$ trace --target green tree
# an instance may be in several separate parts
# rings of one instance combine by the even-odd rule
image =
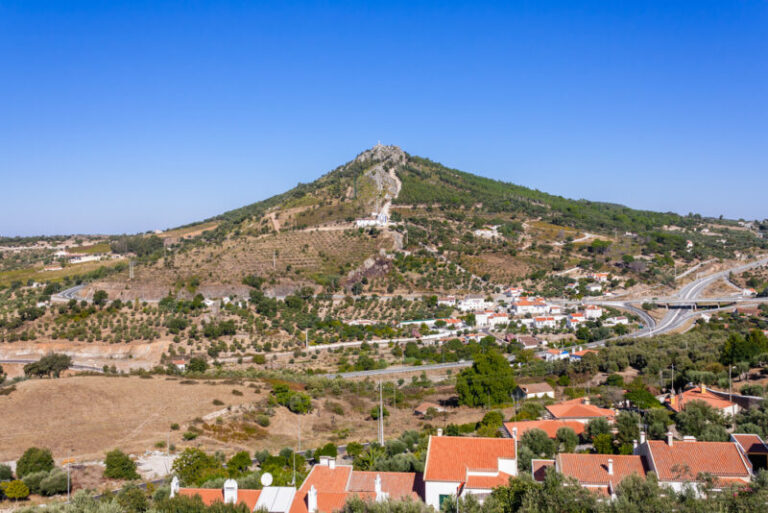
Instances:
[[[474,407],[485,405],[496,405],[508,403],[510,399],[510,395],[516,385],[514,374],[506,358],[491,348],[487,353],[475,353],[472,366],[462,371],[457,377],[456,389],[459,396],[459,403]]]
[[[244,451],[240,451],[233,455],[227,463],[227,468],[231,477],[235,477],[245,473],[249,469],[252,464],[252,461],[248,452]]]
[[[118,449],[106,453],[105,462],[105,467],[104,476],[113,479],[123,479],[132,480],[141,478],[137,472],[135,462],[126,454]]]
[[[586,428],[586,433],[588,438],[594,440],[595,437],[602,434],[611,434],[611,426],[605,418],[601,417],[597,417],[589,421]]]
[[[0,482],[3,481],[8,481],[13,479],[13,473],[10,466],[2,464],[0,464]]]
[[[50,472],[54,467],[54,461],[50,450],[32,447],[25,451],[21,458],[17,461],[16,474],[20,479],[30,473],[43,471]]]
[[[616,416],[616,426],[617,430],[616,439],[623,453],[631,453],[633,442],[640,439],[640,427],[641,419],[640,415],[634,412],[622,411]]]
[[[134,484],[129,484],[121,490],[118,493],[116,497],[117,502],[123,509],[127,513],[143,513],[149,509],[149,501],[147,497],[146,492]]]
[[[668,430],[668,426],[673,423],[670,417],[670,413],[665,409],[657,408],[653,408],[646,411],[644,415],[644,421],[647,426],[647,434],[648,438],[653,439],[660,440],[664,439]]]
[[[108,293],[103,290],[98,290],[94,293],[93,300],[94,305],[101,307],[101,306],[105,305],[108,299]]]
[[[614,454],[613,445],[613,440],[610,434],[606,433],[602,433],[593,437],[593,444],[595,451],[599,454]]]
[[[556,433],[556,440],[559,452],[564,452],[569,453],[573,452],[578,444],[579,440],[578,436],[573,429],[566,427],[560,427]]]
[[[58,494],[64,493],[67,491],[68,483],[67,473],[59,468],[55,468],[43,479],[39,483],[40,494],[47,496],[52,496]]]
[[[200,484],[211,477],[225,477],[225,473],[221,465],[217,459],[196,448],[187,448],[177,457],[172,466],[173,473],[178,476],[181,482],[186,485]]]
[[[202,373],[208,369],[208,365],[205,359],[201,357],[192,357],[186,367],[189,372]]]
[[[675,421],[678,431],[683,435],[694,436],[699,439],[715,437],[725,441],[727,434],[724,429],[727,424],[726,420],[719,412],[703,401],[693,401],[686,404],[684,409],[675,415]]]
[[[550,458],[554,455],[556,448],[556,442],[549,438],[546,432],[540,429],[530,429],[523,434],[521,438],[520,444],[528,448],[534,454],[536,458]]]
[[[0,488],[5,496],[14,501],[25,499],[29,496],[30,492],[29,488],[20,480],[14,480],[0,483]]]

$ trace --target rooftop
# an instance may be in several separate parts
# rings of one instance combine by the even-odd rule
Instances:
[[[499,459],[516,459],[516,443],[514,439],[503,438],[457,437],[447,436],[430,436],[424,475],[424,481],[440,481],[461,482],[465,480],[468,470],[479,470],[494,471],[499,468]]]
[[[657,474],[660,481],[687,481],[696,480],[701,473],[708,473],[720,478],[732,478],[744,480],[749,480],[751,474],[749,466],[734,442],[675,441],[671,445],[664,441],[651,440],[647,442],[649,450]]]

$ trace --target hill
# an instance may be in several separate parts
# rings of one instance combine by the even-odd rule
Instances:
[[[333,293],[355,289],[379,293],[491,291],[501,286],[524,285],[548,296],[559,291],[572,278],[558,275],[570,269],[610,272],[622,287],[640,283],[670,283],[677,265],[683,267],[712,258],[729,259],[766,245],[761,237],[768,225],[754,225],[733,221],[638,210],[615,204],[570,199],[452,169],[425,158],[409,155],[398,147],[377,145],[310,183],[301,184],[284,193],[199,222],[161,233],[107,238],[113,256],[129,256],[136,264],[133,279],[125,262],[114,265],[90,263],[87,275],[70,266],[44,276],[65,285],[90,280],[86,295],[102,287],[112,298],[157,300],[169,294],[189,298],[200,291],[205,297],[246,296],[251,288],[242,282],[247,275],[264,279],[266,294],[282,296],[302,287]],[[36,266],[54,261],[52,245],[38,248],[33,259],[5,259],[8,284],[19,277],[34,279]],[[380,214],[390,222],[377,225],[371,214]]]

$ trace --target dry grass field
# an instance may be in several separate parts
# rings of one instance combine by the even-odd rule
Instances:
[[[259,398],[253,389],[220,382],[216,384],[183,384],[183,379],[158,376],[147,379],[136,377],[123,377],[79,376],[59,379],[29,380],[16,385],[17,390],[7,396],[0,396],[0,461],[15,460],[30,446],[49,447],[57,459],[73,457],[79,460],[101,459],[106,451],[119,447],[126,451],[141,452],[152,448],[156,442],[165,440],[171,432],[171,443],[179,444],[184,424],[226,407],[249,403]],[[170,425],[175,422],[182,424],[182,430],[170,431]],[[242,390],[243,396],[232,395],[232,389]],[[224,402],[224,406],[213,405],[214,398]]]

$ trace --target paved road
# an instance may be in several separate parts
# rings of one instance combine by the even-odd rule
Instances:
[[[473,362],[470,360],[465,361],[453,362],[436,364],[432,364],[417,366],[407,366],[391,367],[383,369],[379,369],[364,371],[357,371],[342,373],[334,373],[326,374],[325,377],[332,378],[338,377],[345,378],[353,378],[379,376],[385,375],[436,370],[445,369],[462,368],[471,366]]]
[[[72,364],[69,369],[78,370],[89,371],[101,373],[103,372],[103,369],[98,367],[80,364]],[[36,362],[40,359],[1,359],[0,364],[27,364]]]
[[[52,296],[52,300],[66,301],[67,302],[72,299],[78,300],[83,299],[78,296],[79,292],[85,287],[85,284],[80,284],[60,292]]]

